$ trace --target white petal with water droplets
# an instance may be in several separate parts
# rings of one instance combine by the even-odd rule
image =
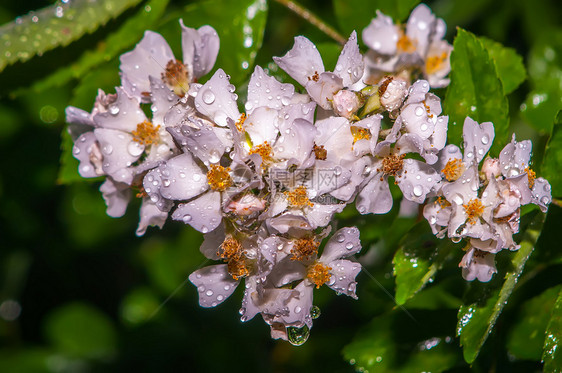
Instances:
[[[186,224],[188,224],[198,231],[203,233],[207,233],[217,228],[222,221],[221,206],[221,196],[219,192],[209,191],[196,198],[189,202],[179,204],[171,217],[175,220],[182,221]]]
[[[226,300],[234,291],[240,282],[239,280],[234,280],[228,272],[227,265],[225,264],[219,264],[205,267],[195,271],[189,276],[189,280],[196,286],[198,293],[200,306],[207,308],[214,307]]]
[[[316,74],[320,74],[325,71],[322,59],[319,52],[314,44],[310,40],[303,36],[296,36],[293,47],[282,57],[273,57],[273,58],[277,65],[303,86]]]

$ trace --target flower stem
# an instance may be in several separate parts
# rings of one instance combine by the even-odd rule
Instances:
[[[274,0],[289,9],[295,13],[299,16],[313,25],[340,44],[344,46],[346,39],[341,35],[333,28],[327,24],[319,18],[314,14],[304,7],[296,2],[291,0]]]

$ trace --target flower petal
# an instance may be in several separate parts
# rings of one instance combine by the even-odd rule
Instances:
[[[256,65],[254,72],[252,74],[248,87],[248,96],[245,108],[249,115],[254,109],[263,106],[278,110],[287,105],[289,105],[294,94],[294,86],[291,84],[285,84],[278,81],[273,77],[268,76],[262,68]]]
[[[195,99],[195,105],[197,110],[211,119],[217,124],[221,126],[227,126],[227,118],[237,121],[240,117],[240,113],[237,106],[236,97],[234,94],[234,86],[230,84],[229,77],[220,67],[211,78],[200,89]]]
[[[176,61],[171,49],[165,39],[158,33],[151,31],[146,31],[142,40],[136,46],[133,50],[120,56],[120,69],[126,79],[131,83],[133,90],[129,94],[143,100],[143,102],[149,102],[149,99],[145,98],[142,92],[150,92],[149,76],[160,78],[167,64],[171,60]]]
[[[551,187],[548,181],[541,177],[535,179],[533,188],[532,189],[532,203],[538,205],[541,209],[542,212],[546,212],[548,208],[548,205],[552,202]]]
[[[105,173],[113,177],[115,181],[131,184],[133,177],[133,170],[131,166],[134,162],[138,160],[142,152],[133,154],[129,150],[130,144],[138,144],[133,141],[133,137],[129,134],[118,130],[101,128],[96,128],[94,132],[99,144],[103,158],[103,162],[102,166]]]
[[[137,236],[143,236],[148,226],[157,226],[160,228],[162,228],[166,221],[169,213],[161,211],[149,198],[144,198],[141,206],[140,213],[140,221],[136,233]]]
[[[353,31],[340,54],[334,72],[338,76],[343,80],[343,87],[348,87],[357,82],[363,75],[364,66],[363,57],[359,49],[356,31]]]
[[[168,131],[177,143],[181,145],[184,150],[194,155],[201,160],[204,164],[209,165],[209,163],[218,163],[225,151],[225,146],[223,143],[217,136],[214,128],[205,124],[199,128],[195,128],[187,125],[183,125],[180,127],[169,127]]]
[[[277,65],[303,86],[316,74],[320,74],[325,71],[321,56],[316,47],[310,40],[303,36],[296,36],[293,47],[282,57],[273,57],[273,59]]]
[[[181,18],[180,23],[182,30],[182,40],[183,62],[191,66],[193,71],[193,77],[197,79],[211,71],[215,63],[220,47],[220,42],[219,37],[215,29],[207,25],[201,27],[197,30],[185,26]]]
[[[469,164],[474,158],[479,163],[484,157],[490,148],[494,138],[494,125],[490,122],[485,122],[480,124],[468,117],[466,117],[463,128],[464,150],[465,152],[463,161]]]
[[[219,260],[217,253],[221,245],[224,241],[226,237],[224,224],[220,224],[217,228],[210,232],[203,235],[204,239],[200,247],[201,253],[207,258],[213,260]]]
[[[421,204],[425,201],[427,194],[429,194],[441,179],[440,175],[436,172],[434,168],[427,164],[413,159],[405,159],[404,162],[403,171],[400,178],[397,179],[398,184],[405,198],[411,201]]]
[[[227,270],[227,264],[221,264],[204,267],[190,274],[189,279],[197,288],[200,306],[207,308],[214,307],[226,300],[234,291],[239,284],[239,280],[234,280]]]
[[[305,83],[305,88],[312,99],[325,110],[332,110],[332,102],[335,94],[344,87],[341,78],[332,72],[322,72],[316,79],[312,79]]]
[[[130,133],[136,129],[138,124],[143,122],[147,119],[144,113],[140,107],[140,104],[137,98],[131,97],[121,88],[117,86],[116,90],[117,96],[117,101],[109,107],[108,111],[99,113],[94,116],[94,120],[96,125],[103,128],[119,130]],[[147,86],[148,84],[148,76],[147,78]]]
[[[353,298],[353,299],[357,299],[355,278],[362,269],[361,265],[358,263],[343,259],[330,261],[328,265],[332,268],[331,273],[331,278],[327,285],[339,294],[344,294]]]
[[[377,9],[377,15],[365,29],[363,30],[362,35],[363,42],[371,49],[380,54],[393,55],[396,53],[396,46],[399,38],[398,31],[398,27],[393,22],[392,18],[383,14]]]
[[[116,218],[121,217],[125,214],[128,204],[131,198],[131,189],[129,185],[122,183],[116,183],[111,178],[107,178],[104,183],[100,187],[100,191],[107,206],[106,212],[108,216]]]
[[[209,191],[187,203],[180,203],[172,216],[173,220],[178,220],[190,225],[195,229],[203,233],[209,232],[217,228],[222,221],[221,206],[221,196],[219,192]]]
[[[205,173],[202,170],[196,163],[193,158],[189,153],[184,153],[169,160],[161,165],[156,169],[163,183],[154,185],[145,177],[144,183],[145,189],[157,187],[164,198],[171,200],[187,200],[197,196],[206,191],[209,187]]]
[[[392,207],[393,201],[387,178],[382,176],[382,174],[376,173],[359,193],[357,196],[356,203],[357,210],[362,214],[374,213],[375,214],[386,214]]]
[[[360,233],[356,227],[344,227],[335,232],[326,244],[320,259],[324,263],[328,263],[338,259],[345,258],[355,254],[361,250]]]

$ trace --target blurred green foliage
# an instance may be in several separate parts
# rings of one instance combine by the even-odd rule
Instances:
[[[197,304],[197,292],[186,280],[189,274],[206,263],[198,249],[203,237],[183,224],[169,221],[164,230],[150,229],[142,240],[134,237],[139,203],[131,205],[126,216],[118,220],[107,217],[97,180],[86,182],[78,177],[65,130],[65,107],[71,104],[90,111],[99,87],[110,93],[119,82],[118,56],[134,47],[147,28],[163,33],[178,56],[181,50],[178,17],[191,27],[212,24],[222,39],[217,65],[230,74],[241,95],[255,63],[268,68],[271,74],[286,81],[291,80],[273,64],[271,57],[286,54],[296,35],[305,35],[317,44],[327,68],[333,67],[339,53],[338,44],[275,1],[258,0],[164,1],[149,0],[60,2],[33,0],[0,4],[0,57],[0,153],[4,161],[0,173],[0,372],[215,371],[340,371],[367,370],[379,372],[464,371],[530,372],[543,369],[547,372],[561,371],[562,299],[560,292],[562,260],[558,234],[562,220],[562,209],[553,203],[541,230],[541,214],[531,210],[525,217],[539,219],[528,229],[522,226],[520,252],[499,254],[498,272],[490,284],[465,283],[457,266],[463,250],[432,236],[426,223],[398,216],[397,208],[387,215],[363,217],[350,208],[341,213],[339,225],[358,225],[364,249],[360,258],[366,269],[359,276],[358,301],[333,296],[327,288],[318,290],[314,302],[323,310],[307,343],[298,348],[269,338],[268,328],[260,319],[244,324],[238,320],[241,290],[216,309],[201,309]],[[555,0],[477,0],[472,2],[437,0],[427,4],[448,23],[448,40],[455,43],[452,79],[443,108],[450,119],[450,142],[459,143],[462,121],[467,114],[479,121],[494,121],[498,138],[506,140],[516,131],[518,140],[532,138],[535,165],[552,183],[554,197],[562,197],[559,168],[562,150],[559,112],[562,108],[562,33]],[[339,1],[304,0],[300,2],[345,36],[366,26],[378,8],[403,22],[418,1]],[[57,17],[57,6],[70,7],[66,17]],[[505,144],[497,143],[494,154]]]

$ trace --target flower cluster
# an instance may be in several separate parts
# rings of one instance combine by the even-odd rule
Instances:
[[[303,344],[319,311],[313,304],[313,290],[323,285],[356,299],[356,278],[362,266],[352,257],[361,250],[358,228],[344,227],[332,233],[334,215],[353,202],[360,214],[384,214],[391,210],[393,203],[389,181],[394,181],[408,203],[421,206],[430,198],[437,198],[425,206],[424,213],[435,233],[456,240],[467,237],[470,247],[461,265],[466,278],[488,281],[494,270],[490,255],[504,248],[517,249],[511,234],[516,233],[520,206],[533,201],[545,209],[550,201],[549,184],[529,169],[530,142],[511,142],[497,159],[487,158],[480,172],[478,166],[494,140],[492,123],[479,124],[468,118],[465,127],[464,158],[455,145],[446,146],[448,117],[442,114],[441,101],[429,88],[447,84],[449,45],[442,39],[446,25],[424,6],[416,7],[405,30],[380,13],[362,35],[365,41],[373,50],[363,57],[354,31],[344,46],[333,71],[326,71],[320,54],[310,39],[296,36],[293,48],[281,57],[274,57],[276,64],[298,82],[303,90],[279,81],[257,65],[249,80],[246,102],[240,102],[228,75],[220,68],[202,84],[197,81],[212,70],[219,50],[219,35],[209,26],[191,30],[181,22],[183,61],[177,60],[161,35],[148,31],[134,50],[121,56],[121,85],[113,95],[100,91],[91,113],[70,106],[67,111],[70,132],[75,141],[74,156],[80,161],[79,172],[84,177],[106,176],[100,190],[108,206],[107,213],[115,217],[123,215],[133,194],[142,199],[138,235],[143,235],[149,225],[163,226],[168,217],[186,224],[205,235],[200,250],[208,259],[220,262],[194,271],[188,278],[197,288],[201,307],[215,307],[229,297],[243,280],[245,286],[240,319],[247,322],[259,313],[271,329],[271,336]],[[144,108],[149,106],[152,116],[147,118]],[[413,80],[420,71],[426,79]],[[374,78],[382,70],[386,76]]]
[[[494,255],[503,249],[518,250],[519,246],[514,241],[512,236],[519,231],[520,207],[530,203],[538,205],[544,213],[551,201],[551,186],[545,179],[536,177],[536,173],[530,168],[530,162],[532,143],[528,140],[517,142],[514,134],[512,140],[500,153],[499,158],[484,157],[490,148],[494,137],[494,128],[491,122],[479,124],[467,117],[463,126],[464,156],[457,146],[449,145],[442,151],[438,165],[444,178],[436,192],[436,199],[424,207],[424,216],[428,221],[434,233],[439,237],[447,236],[457,243],[463,238],[467,240],[466,252],[460,264],[464,278],[470,281],[477,279],[483,282],[488,282],[496,271]]]

